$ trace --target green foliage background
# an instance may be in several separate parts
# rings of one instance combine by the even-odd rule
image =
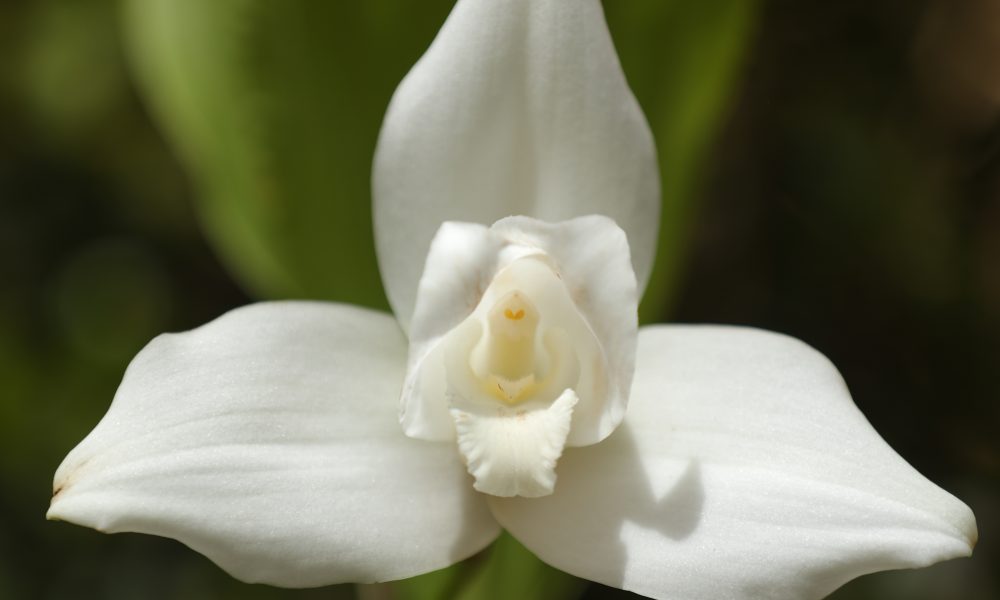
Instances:
[[[290,591],[240,584],[176,542],[134,535],[109,536],[45,519],[52,474],[62,457],[103,415],[127,361],[157,332],[189,329],[247,301],[275,298],[321,298],[385,308],[372,245],[368,172],[380,121],[395,85],[430,42],[451,6],[448,0],[367,0],[363,2],[198,0],[14,0],[0,4],[0,598],[480,598],[623,597],[627,594],[573,579],[540,563],[509,536],[459,567],[392,585]],[[997,572],[1000,493],[1000,383],[995,372],[1000,360],[1000,33],[1000,15],[989,2],[765,0],[608,0],[605,10],[625,71],[655,131],[664,183],[662,231],[656,271],[642,307],[643,320],[736,323],[770,328],[802,338],[827,354],[842,370],[860,407],[890,444],[921,471],[971,504],[979,519],[982,540],[975,557],[922,571],[864,577],[835,594],[839,598],[994,598],[1000,594]]]

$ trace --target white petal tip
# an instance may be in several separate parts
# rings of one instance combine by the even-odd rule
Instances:
[[[66,461],[60,468],[53,483],[53,491],[49,508],[46,513],[46,520],[60,521],[67,520],[64,516],[68,499],[72,497],[71,491],[77,479],[76,474],[79,470],[80,465],[75,466],[71,469],[66,469]]]
[[[967,515],[964,520],[966,522],[962,532],[964,536],[964,541],[967,546],[967,551],[959,556],[971,556],[979,540],[979,537],[977,525],[975,517],[971,510],[966,507]]]

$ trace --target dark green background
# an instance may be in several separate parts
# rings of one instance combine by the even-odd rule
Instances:
[[[445,0],[287,1],[99,0],[0,1],[0,598],[351,598],[352,586],[292,592],[240,584],[177,542],[135,535],[108,536],[44,518],[55,466],[103,415],[128,360],[156,333],[188,329],[253,299],[293,297],[327,298],[385,307],[371,248],[368,177],[375,136],[391,91],[432,38],[451,5]],[[864,577],[836,593],[835,598],[1000,598],[1000,442],[1000,8],[989,0],[613,0],[605,5],[624,69],[651,122],[662,159],[665,210],[657,273],[642,309],[644,320],[749,324],[788,333],[818,347],[840,367],[861,409],[892,446],[923,473],[967,502],[977,514],[982,540],[973,557],[922,570]],[[455,569],[400,586],[361,588],[366,598],[419,598],[460,591],[467,597],[625,596],[553,574],[505,538],[499,548]]]

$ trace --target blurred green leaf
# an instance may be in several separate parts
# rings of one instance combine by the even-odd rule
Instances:
[[[124,79],[115,43],[114,3],[109,1],[90,2],[44,2],[32,4],[27,13],[22,45],[13,55],[12,73],[18,83],[16,91],[39,131],[51,136],[56,144],[65,144],[76,137],[106,126],[111,116],[120,110]]]
[[[378,587],[384,596],[397,600],[434,600],[453,597],[455,592],[471,574],[476,559],[471,559],[457,563],[449,567],[414,577],[385,584],[374,584],[374,586],[360,586],[362,592],[368,592],[368,588]],[[376,594],[363,593],[359,594],[361,600],[380,597]]]
[[[56,273],[50,291],[51,319],[79,356],[117,366],[124,363],[166,326],[172,300],[169,282],[154,254],[142,245],[126,239],[105,239],[82,249],[67,260]]]
[[[555,600],[579,597],[585,585],[583,581],[545,564],[524,547],[507,532],[503,532],[490,549],[485,562],[457,590],[453,597],[457,600],[501,600],[509,598],[517,598],[521,600]]]
[[[375,257],[371,226],[369,182],[371,160],[382,115],[395,87],[432,38],[452,3],[444,0],[413,2],[393,0],[335,2],[236,0],[125,0],[123,18],[132,65],[152,108],[187,164],[198,189],[198,208],[205,231],[230,269],[252,292],[264,297],[298,297],[332,299],[385,308]]]
[[[448,568],[405,580],[380,585],[389,587],[362,591],[361,598],[391,598],[395,600],[435,600],[442,598],[457,600],[503,600],[509,598],[518,598],[522,600],[558,600],[578,598],[586,587],[586,582],[545,564],[506,532],[502,532],[499,538],[484,552]]]
[[[663,204],[659,246],[654,271],[640,310],[642,321],[655,321],[665,317],[683,258],[704,162],[729,106],[756,23],[759,2],[755,0],[705,0],[698,2],[678,0],[664,0],[657,2],[607,2],[605,9],[627,77],[648,117],[657,144],[663,188]]]
[[[394,87],[431,40],[453,2],[407,2],[372,0],[362,3],[319,3],[300,0],[278,3],[244,0],[202,3],[191,0],[126,0],[125,22],[133,65],[146,94],[195,178],[204,228],[227,264],[250,289],[261,296],[328,298],[384,307],[372,243],[369,184],[370,163],[381,117]],[[607,8],[611,29],[630,33],[616,36],[625,69],[649,118],[658,142],[664,185],[661,246],[642,314],[648,319],[662,314],[678,270],[701,165],[727,105],[755,21],[757,0],[711,0],[699,2],[666,1],[610,3]]]

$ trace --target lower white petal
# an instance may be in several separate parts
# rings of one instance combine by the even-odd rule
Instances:
[[[510,215],[529,215],[552,222],[590,214],[606,214],[627,232],[641,297],[655,254],[660,206],[659,172],[651,133],[639,107],[629,89],[613,47],[599,0],[460,0],[436,38],[393,95],[381,130],[372,171],[373,217],[379,264],[389,301],[405,327],[415,305],[421,262],[440,223],[447,221],[490,223]]]
[[[451,409],[457,432],[459,449],[468,464],[469,472],[476,478],[475,489],[494,496],[535,498],[551,494],[556,482],[555,465],[562,453],[570,427],[572,411],[578,400],[573,390],[566,390],[550,407],[535,410],[501,407],[486,413],[469,412],[456,408]]]
[[[967,506],[920,475],[884,442],[855,407],[837,370],[821,355],[798,340],[760,330],[707,326],[646,328],[640,331],[638,362],[626,424],[600,445],[568,449],[559,462],[559,483],[553,495],[533,500],[490,498],[494,514],[511,533],[546,562],[576,575],[659,598],[688,599],[743,598],[803,599],[823,597],[853,577],[878,570],[925,566],[941,560],[969,555],[977,539],[975,520]]]
[[[497,535],[498,527],[468,477],[452,445],[413,441],[400,432],[395,407],[405,368],[406,342],[392,316],[342,305],[288,302],[252,305],[234,311],[190,333],[157,337],[132,361],[106,418],[59,466],[49,518],[70,521],[108,532],[131,531],[173,537],[202,553],[241,580],[299,587],[349,581],[370,582],[402,578],[447,566],[481,549]]]

